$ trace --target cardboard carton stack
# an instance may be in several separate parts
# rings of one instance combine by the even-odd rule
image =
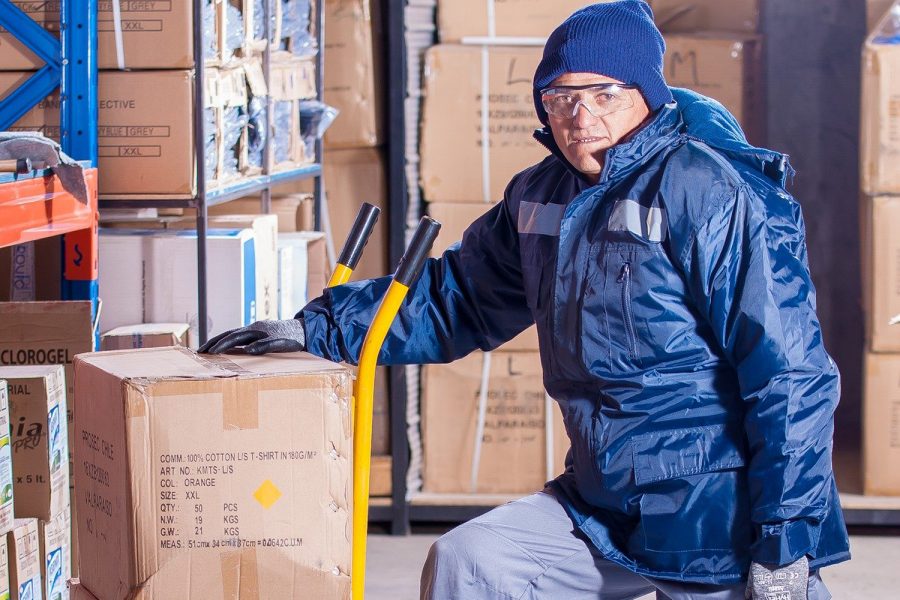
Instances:
[[[76,393],[93,399],[79,414],[75,441],[77,528],[80,540],[81,571],[79,584],[99,599],[120,599],[137,597],[155,600],[178,598],[349,598],[352,467],[351,374],[346,367],[302,353],[252,357],[238,354],[225,357],[200,356],[183,347],[90,353],[76,357]]]
[[[99,194],[112,198],[185,198],[196,194],[196,168],[205,168],[211,187],[228,182],[245,172],[252,172],[255,160],[253,131],[258,131],[259,115],[270,92],[276,103],[276,115],[286,101],[288,123],[299,123],[298,100],[315,96],[314,66],[307,50],[296,56],[287,50],[279,51],[272,83],[264,81],[259,51],[266,46],[260,31],[261,15],[254,14],[255,1],[209,2],[204,43],[206,47],[205,106],[207,159],[205,166],[194,165],[193,119],[195,111],[194,100],[193,12],[191,2],[128,2],[117,12],[109,2],[99,8],[98,24],[99,164]],[[0,99],[7,95],[42,66],[42,62],[5,30],[0,33]],[[59,98],[56,92],[21,118],[11,129],[42,131],[51,138],[59,139]],[[59,4],[17,0],[13,3],[54,34],[59,30]],[[289,165],[308,161],[298,137],[282,136],[288,143],[279,161]],[[277,12],[276,30],[286,29],[287,13],[309,7],[308,0],[292,0]],[[288,47],[305,32],[291,30],[275,43]]]
[[[71,529],[68,427],[66,422],[67,406],[65,373],[61,365],[49,366],[18,366],[0,367],[0,377],[6,381],[9,393],[8,413],[11,426],[9,442],[12,462],[12,506],[16,519],[13,532],[6,537],[10,556],[16,556],[17,567],[11,570],[11,586],[19,589],[19,598],[26,597],[26,586],[32,586],[33,597],[68,598],[67,584],[73,569],[73,547]],[[94,473],[94,477],[103,477],[103,473]]]
[[[663,32],[667,47],[665,59],[665,76],[669,85],[691,89],[721,102],[737,119],[751,143],[763,145],[765,141],[765,98],[762,67],[763,61],[762,48],[763,38],[759,35],[761,0],[738,0],[727,2],[716,0],[651,0],[657,24]]]
[[[893,324],[900,314],[900,243],[894,227],[900,220],[900,167],[897,160],[900,155],[900,85],[895,74],[900,67],[900,4],[896,3],[870,33],[863,50],[862,132],[860,165],[862,184],[861,212],[864,228],[862,239],[864,305],[866,318],[867,349],[864,374],[862,471],[864,493],[878,495],[900,495],[900,474],[895,466],[900,460],[900,325]]]

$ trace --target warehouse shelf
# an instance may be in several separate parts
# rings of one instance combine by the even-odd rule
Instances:
[[[0,27],[12,33],[46,64],[0,101],[0,131],[6,130],[56,88],[60,87],[60,129],[62,150],[71,157],[85,162],[88,196],[86,205],[64,190],[59,178],[46,171],[40,171],[24,176],[0,178],[0,247],[62,234],[63,269],[61,291],[63,300],[89,300],[92,305],[92,318],[96,318],[98,309],[98,244],[97,162],[97,0],[62,0],[59,5],[60,17],[60,38],[55,38],[9,0],[0,0]]]
[[[267,175],[262,175],[250,178],[240,179],[220,187],[215,188],[207,192],[205,205],[209,207],[226,203],[236,199],[258,194],[278,184],[317,177],[321,176],[322,170],[320,164],[309,164]],[[165,199],[159,198],[155,199],[119,197],[112,195],[106,196],[100,195],[100,208],[152,208],[156,207],[181,208],[197,208],[200,203],[200,198]]]

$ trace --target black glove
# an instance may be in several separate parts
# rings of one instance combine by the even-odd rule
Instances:
[[[258,321],[248,326],[225,332],[207,341],[198,351],[202,353],[219,354],[243,345],[244,353],[255,355],[280,352],[295,352],[305,350],[305,332],[302,319],[289,319],[287,320],[272,320]]]
[[[746,599],[757,600],[807,600],[807,595],[809,572],[809,566],[807,557],[803,557],[792,563],[782,567],[752,563],[746,594]]]

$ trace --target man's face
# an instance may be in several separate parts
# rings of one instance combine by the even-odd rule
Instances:
[[[574,116],[570,113],[564,116],[549,115],[549,124],[556,143],[569,162],[596,183],[603,168],[605,152],[637,129],[649,115],[649,109],[643,97],[638,89],[611,88],[611,92],[622,94],[618,99],[614,99],[613,111],[605,114],[604,106],[598,99],[602,100],[611,96],[597,96],[590,88],[573,90],[570,102],[575,101]],[[553,81],[552,88],[564,87],[583,88],[587,86],[605,84],[623,84],[619,81],[605,76],[590,73],[565,73]]]

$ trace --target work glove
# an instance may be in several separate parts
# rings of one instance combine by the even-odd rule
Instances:
[[[207,341],[198,351],[202,353],[218,354],[242,346],[245,353],[255,355],[280,352],[295,352],[305,350],[305,332],[302,319],[289,319],[287,320],[272,320],[258,321],[248,326],[225,332]]]
[[[745,598],[749,600],[807,600],[809,569],[808,560],[805,556],[793,563],[782,567],[752,562]]]

